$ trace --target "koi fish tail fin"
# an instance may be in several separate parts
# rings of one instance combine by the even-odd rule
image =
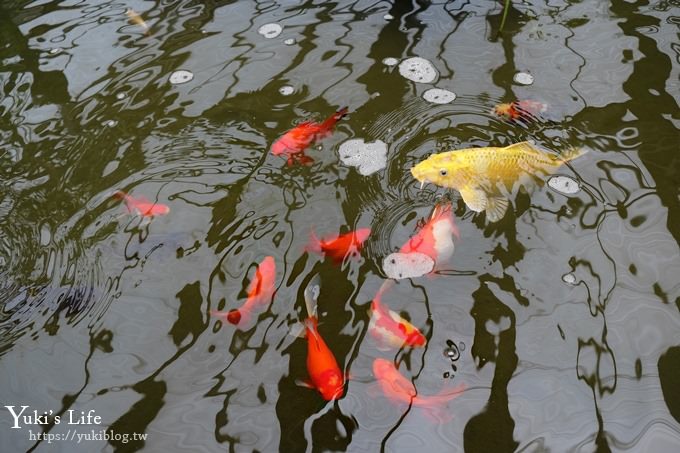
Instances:
[[[564,151],[560,156],[562,160],[567,161],[567,162],[575,159],[587,153],[587,149],[577,147],[573,147]]]
[[[318,274],[314,276],[305,289],[304,294],[305,305],[307,310],[308,318],[316,319],[317,315],[317,311],[318,299],[320,292],[320,279]]]
[[[390,279],[386,280],[385,280],[379,289],[375,296],[373,300],[376,305],[380,305],[381,299],[385,292],[394,286],[396,280]]]
[[[343,107],[328,118],[320,125],[320,129],[322,132],[326,132],[332,129],[334,125],[348,113],[348,107]]]
[[[313,227],[310,232],[310,236],[308,244],[305,247],[305,251],[310,252],[321,254],[322,252],[322,246],[321,241],[316,234]]]

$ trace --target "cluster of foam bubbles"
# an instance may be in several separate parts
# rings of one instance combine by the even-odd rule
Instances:
[[[425,254],[417,252],[405,253],[396,252],[389,255],[383,260],[383,270],[387,277],[398,280],[400,279],[420,277],[429,273],[434,269],[435,262],[431,257]]]
[[[437,79],[438,75],[437,71],[430,61],[420,57],[413,57],[402,61],[399,65],[399,71],[402,76],[414,82],[421,83],[432,83]]]
[[[566,195],[577,194],[580,190],[580,184],[574,179],[570,177],[561,175],[553,176],[548,180],[548,186],[558,192]]]
[[[574,274],[570,273],[563,275],[562,278],[563,282],[572,285],[576,284],[576,278]]]
[[[293,87],[288,85],[285,85],[279,88],[279,93],[284,96],[286,96],[290,95],[294,92],[294,88]]]
[[[428,102],[436,104],[446,104],[451,102],[456,99],[456,94],[450,91],[444,89],[436,88],[432,88],[427,90],[423,93],[423,98]]]
[[[186,83],[192,80],[195,74],[187,70],[177,70],[171,74],[169,78],[169,82],[174,85]]]
[[[514,75],[513,80],[517,83],[523,85],[530,85],[534,82],[534,78],[531,74],[523,72],[519,72]]]
[[[387,57],[382,60],[382,62],[383,64],[389,67],[391,67],[395,66],[399,63],[398,59],[391,57]]]
[[[276,23],[268,23],[263,25],[258,29],[258,33],[268,39],[272,39],[277,37],[282,33],[283,27]]]
[[[380,170],[386,167],[387,159],[387,145],[380,140],[371,143],[367,143],[362,139],[351,139],[341,144],[339,148],[340,159],[345,165],[355,167],[361,175],[367,176]]]

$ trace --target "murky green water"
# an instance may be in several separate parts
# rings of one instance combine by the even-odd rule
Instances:
[[[244,2],[3,1],[0,7],[0,391],[2,404],[53,415],[43,424],[25,422],[16,430],[9,410],[1,408],[0,451],[416,451],[677,451],[680,446],[680,53],[678,1],[517,2],[499,36],[500,3],[426,1]],[[423,349],[381,350],[367,333],[369,303],[384,280],[382,258],[400,247],[446,191],[429,184],[422,191],[407,170],[433,152],[473,146],[504,146],[526,139],[554,151],[580,145],[589,152],[557,173],[578,179],[582,190],[566,196],[546,186],[514,196],[509,214],[494,225],[469,210],[452,190],[459,238],[448,266],[436,276],[399,281],[386,302],[423,331],[429,341]],[[350,379],[343,398],[326,403],[317,392],[295,384],[307,377],[305,340],[288,335],[291,325],[304,317],[303,290],[314,273],[322,278],[319,331]],[[384,397],[371,369],[375,358],[391,359],[424,396],[463,384],[467,390],[445,406],[445,418]],[[301,119],[321,120],[345,104],[351,111],[330,136],[308,151],[312,166],[290,166],[269,152],[271,144]],[[256,264],[269,254],[276,258],[278,288],[272,304],[251,330],[239,330],[210,313],[242,305]],[[323,236],[362,227],[374,230],[359,258],[340,265],[304,250],[312,227]],[[388,144],[387,168],[367,177],[339,162],[339,144],[356,138]],[[508,122],[490,113],[496,104],[520,99],[539,99],[549,107],[533,121]],[[169,214],[148,220],[129,214],[112,195],[118,189],[170,206]],[[427,58],[440,74],[433,84],[413,83],[383,59]],[[428,104],[421,95],[434,86],[457,94],[451,104]],[[98,425],[69,424],[68,412],[100,415]],[[99,439],[38,440],[38,433],[64,436],[97,432]],[[141,13],[150,27],[148,35],[124,15],[128,6]],[[194,79],[176,86],[168,83],[171,72],[190,70]],[[257,32],[267,22],[282,25],[282,34],[271,39]],[[512,81],[517,71],[533,74],[535,83],[525,87]],[[454,361],[444,353],[453,346],[461,355]],[[146,441],[122,437],[146,432]]]

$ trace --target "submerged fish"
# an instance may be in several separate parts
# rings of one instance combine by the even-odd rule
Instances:
[[[494,108],[493,113],[506,119],[510,120],[527,119],[531,119],[544,112],[547,110],[547,104],[533,100],[521,100],[508,103],[497,104]]]
[[[394,402],[411,404],[413,406],[441,411],[449,402],[459,396],[466,387],[462,384],[447,391],[443,391],[435,395],[429,396],[424,396],[418,394],[413,383],[402,375],[391,361],[380,358],[376,358],[373,363],[373,372],[383,392],[387,398]]]
[[[149,33],[149,27],[148,25],[137,12],[132,9],[127,9],[125,14],[126,14],[130,22],[134,23],[134,24],[139,26],[144,29],[144,33],[148,35]]]
[[[275,292],[276,274],[276,267],[274,258],[268,255],[257,267],[255,275],[248,288],[248,294],[246,302],[238,309],[233,309],[226,313],[219,312],[215,311],[211,312],[213,315],[225,318],[230,323],[243,328],[249,325],[252,316],[258,308],[269,304]]]
[[[343,397],[344,391],[345,379],[332,352],[328,347],[318,331],[317,306],[317,300],[320,289],[320,282],[317,275],[309,284],[304,293],[305,304],[308,315],[304,322],[305,334],[307,341],[307,368],[310,380],[303,383],[304,386],[318,390],[324,399],[328,401]]]
[[[550,174],[563,164],[585,153],[582,149],[573,149],[562,155],[545,152],[536,148],[528,142],[522,142],[505,147],[493,147],[471,148],[446,152],[433,155],[411,168],[412,175],[423,185],[428,182],[441,186],[458,190],[469,209],[476,212],[486,211],[488,221],[495,222],[501,219],[506,213],[509,203],[503,191],[525,176],[536,177],[537,173]],[[505,184],[502,188],[499,183]]]
[[[369,332],[380,344],[396,348],[400,348],[405,346],[412,347],[423,347],[427,342],[425,336],[413,325],[398,314],[382,304],[381,300],[383,292],[381,288],[372,301],[370,310],[371,314],[369,325]]]
[[[116,191],[113,195],[113,197],[124,201],[129,212],[132,213],[134,212],[145,217],[150,217],[158,215],[164,215],[169,213],[170,209],[167,205],[151,202],[146,198],[142,196],[135,198],[121,191]]]
[[[421,253],[430,257],[436,265],[450,258],[454,251],[454,245],[452,236],[459,237],[459,232],[453,220],[451,202],[439,204],[435,207],[430,218],[424,226],[401,247],[399,253]]]
[[[343,107],[324,121],[320,123],[309,121],[300,124],[288,131],[273,144],[271,150],[274,155],[283,155],[287,157],[287,164],[291,165],[296,162],[303,164],[309,164],[313,162],[312,158],[304,154],[305,149],[312,145],[315,141],[330,135],[334,126],[348,111],[348,107]]]
[[[337,236],[335,236],[319,239],[312,230],[310,241],[307,247],[307,250],[318,253],[322,253],[332,258],[335,263],[339,263],[343,261],[345,257],[352,249],[356,249],[357,252],[361,250],[362,245],[370,235],[371,228],[360,228],[358,230]]]

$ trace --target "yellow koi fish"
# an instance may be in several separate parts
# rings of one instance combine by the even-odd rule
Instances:
[[[518,181],[526,176],[536,177],[538,173],[550,174],[563,164],[585,153],[582,149],[573,149],[562,155],[553,154],[537,149],[527,141],[504,147],[491,147],[471,148],[446,152],[433,155],[411,168],[412,175],[423,185],[428,182],[441,186],[458,190],[468,208],[476,212],[485,211],[488,221],[495,222],[499,220],[506,214],[509,202],[503,191]],[[500,183],[506,186],[501,188]]]
[[[126,14],[130,22],[143,28],[145,34],[149,35],[149,27],[148,25],[137,12],[132,9],[127,9],[125,14]]]

